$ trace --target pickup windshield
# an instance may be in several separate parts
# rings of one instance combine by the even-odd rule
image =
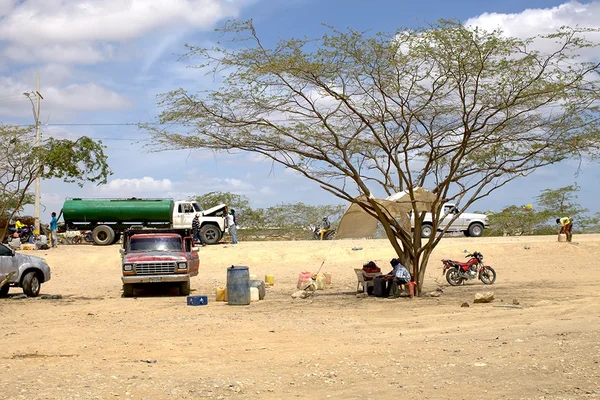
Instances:
[[[183,251],[183,247],[181,239],[174,237],[168,237],[162,238],[159,237],[155,238],[132,238],[130,241],[130,251]]]

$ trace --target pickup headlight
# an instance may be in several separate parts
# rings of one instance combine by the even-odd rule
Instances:
[[[123,267],[123,271],[129,272],[133,270],[133,265],[131,264],[124,264]]]
[[[187,269],[187,263],[183,262],[181,262],[177,263],[177,265],[178,269],[182,270]]]

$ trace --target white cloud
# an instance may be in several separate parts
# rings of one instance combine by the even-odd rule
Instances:
[[[126,97],[95,83],[86,83],[84,84],[54,85],[48,86],[42,85],[41,91],[43,98],[41,105],[41,120],[45,122],[49,117],[52,123],[69,116],[74,112],[81,111],[121,110],[132,107],[132,101]],[[22,93],[31,92],[35,87],[35,75],[31,70],[27,75],[19,74],[18,79],[11,77],[0,77],[0,91],[4,96],[0,96],[0,117],[3,119],[11,117],[33,117],[29,100]],[[68,80],[69,68],[56,66],[53,70],[58,75],[47,75],[50,81],[56,83]]]
[[[128,99],[121,95],[91,82],[86,84],[72,84],[62,88],[51,87],[43,91],[45,98],[51,99],[56,106],[69,108],[73,110],[118,110],[130,107],[131,103]]]
[[[51,44],[36,46],[24,46],[20,44],[14,44],[5,48],[2,54],[13,61],[25,64],[33,64],[39,62],[55,62],[71,64],[95,64],[109,58],[112,53],[110,46],[94,46],[89,43],[82,42],[75,44]]]
[[[7,15],[8,15],[13,8],[15,3],[15,0],[0,0],[0,17]]]
[[[147,196],[151,195],[162,194],[173,189],[173,182],[169,179],[164,179],[158,180],[151,177],[142,177],[144,178],[122,179],[122,178],[110,180],[106,185],[102,185],[94,188],[93,191],[109,195],[112,197],[128,197],[134,195],[138,196],[140,195]]]
[[[555,7],[543,9],[527,9],[520,13],[505,14],[499,13],[485,13],[473,18],[468,19],[464,24],[467,25],[477,26],[489,31],[499,28],[501,28],[506,35],[524,38],[534,36],[540,34],[545,34],[554,32],[562,26],[596,27],[600,27],[600,2],[596,1],[585,4],[580,3],[576,1],[571,1]]]
[[[145,0],[96,0],[92,2],[77,0],[25,0],[22,4],[12,10],[5,18],[2,31],[0,31],[0,39],[31,45],[38,42],[73,43],[92,41],[119,41],[137,38],[153,30],[174,26],[187,26],[199,29],[209,29],[219,19],[237,16],[242,1],[198,0],[173,0],[167,1]],[[23,29],[24,25],[30,28]]]

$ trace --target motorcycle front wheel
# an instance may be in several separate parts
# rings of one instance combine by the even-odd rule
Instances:
[[[452,268],[447,271],[446,276],[447,282],[452,286],[458,286],[462,284],[463,283],[463,279],[459,274],[456,268]]]
[[[490,285],[494,283],[496,279],[496,274],[495,270],[491,267],[485,265],[479,275],[479,279],[486,285]]]

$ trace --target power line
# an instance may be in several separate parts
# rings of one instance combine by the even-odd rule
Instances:
[[[167,126],[184,125],[182,124],[177,124],[171,123],[167,124],[157,123],[145,123],[139,122],[141,123],[41,123],[40,126],[129,126],[150,125],[154,126],[163,125]],[[27,127],[32,125],[30,124],[7,124],[3,126],[14,127]]]

